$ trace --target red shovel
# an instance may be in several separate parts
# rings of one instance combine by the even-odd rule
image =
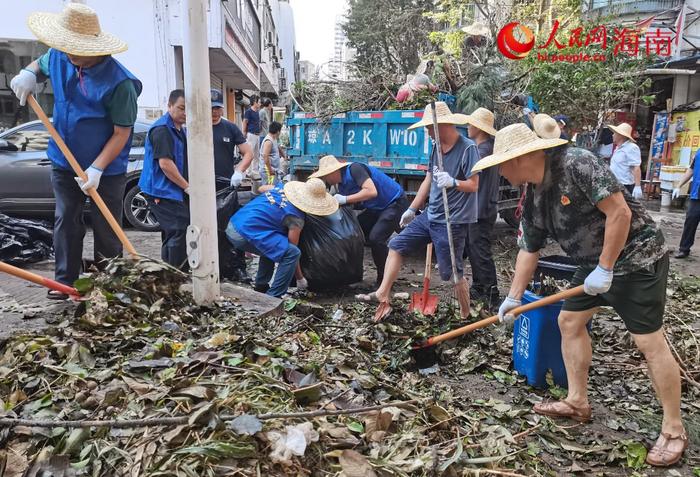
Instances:
[[[74,288],[60,283],[56,281],[28,271],[13,266],[0,261],[0,272],[4,272],[14,276],[37,284],[45,287],[68,295],[72,298],[78,298],[80,295],[78,291]]]
[[[426,250],[426,261],[424,274],[423,291],[421,292],[416,292],[412,294],[411,301],[409,308],[410,311],[417,311],[427,316],[432,315],[435,313],[439,299],[439,296],[429,294],[432,263],[432,255],[433,243],[428,243]]]

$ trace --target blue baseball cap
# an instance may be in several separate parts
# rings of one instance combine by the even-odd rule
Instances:
[[[557,115],[556,115],[552,118],[554,119],[558,122],[562,122],[561,123],[566,126],[570,121],[570,119],[568,116],[561,114]]]
[[[219,107],[223,108],[224,107],[223,100],[223,95],[221,91],[217,89],[211,89],[211,102],[212,108],[215,108]]]

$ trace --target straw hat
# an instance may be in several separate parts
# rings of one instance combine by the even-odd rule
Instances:
[[[349,165],[349,163],[340,163],[334,155],[328,155],[321,158],[319,162],[319,169],[314,173],[310,175],[310,178],[320,178],[330,174],[344,167]]]
[[[496,136],[497,130],[493,127],[494,123],[494,114],[490,111],[484,108],[480,107],[471,114],[467,116],[467,123],[474,126],[492,136]]]
[[[310,178],[306,182],[290,181],[284,185],[284,191],[287,198],[295,207],[306,213],[319,216],[325,216],[330,215],[338,210],[339,205],[336,199],[327,192],[325,184],[321,179],[315,178]]]
[[[82,56],[103,56],[118,53],[127,50],[127,44],[116,37],[101,30],[96,12],[86,5],[69,2],[61,13],[34,12],[30,15],[27,22],[29,28],[41,42],[55,49],[71,55]]]
[[[535,116],[532,122],[534,131],[540,138],[547,139],[556,139],[561,137],[561,130],[556,120],[549,115],[540,113]]]
[[[461,29],[468,35],[475,36],[481,36],[486,37],[490,36],[490,32],[487,26],[482,23],[476,21],[471,24]]]
[[[435,103],[437,121],[438,124],[445,124],[462,125],[467,123],[466,118],[468,117],[463,114],[453,114],[445,102],[439,101]],[[425,108],[422,119],[408,127],[408,130],[415,129],[421,127],[425,127],[433,125],[432,108],[429,103]]]
[[[636,142],[632,135],[632,126],[627,123],[622,123],[617,126],[609,125],[608,126],[611,130],[621,135],[626,137],[634,142]]]
[[[552,148],[560,145],[567,144],[568,140],[557,138],[545,139],[538,137],[536,133],[530,129],[523,123],[517,123],[505,127],[496,133],[494,147],[494,153],[478,161],[473,167],[472,172],[476,172],[505,162],[534,151]]]

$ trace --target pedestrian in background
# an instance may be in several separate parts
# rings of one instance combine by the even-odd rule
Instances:
[[[50,80],[54,96],[53,125],[87,175],[87,181],[78,178],[54,140],[49,141],[47,154],[52,163],[51,180],[56,201],[54,230],[55,280],[70,286],[79,276],[82,261],[83,241],[86,230],[83,215],[89,189],[96,189],[117,222],[121,225],[126,174],[132,140],[133,125],[137,115],[137,100],[143,85],[132,73],[110,55],[127,50],[127,44],[100,29],[99,20],[94,10],[82,4],[68,3],[61,14],[45,13],[34,13],[29,16],[28,26],[39,40],[51,48],[48,52],[22,69],[11,81],[11,88],[24,106],[28,96],[34,93],[38,79],[42,81]],[[122,255],[122,245],[107,221],[95,205],[91,203],[91,220],[94,237],[94,258],[96,263]],[[52,290],[47,294],[50,299],[67,299],[68,295]]]
[[[260,140],[260,117],[259,113],[260,107],[260,98],[256,95],[252,95],[250,99],[251,106],[245,111],[242,126],[242,131],[246,139],[252,150],[253,156],[250,173],[251,178],[255,180],[260,180],[259,171],[260,167],[259,162]],[[232,186],[234,181],[232,177]]]
[[[186,230],[190,222],[190,218],[187,198],[189,191],[188,175],[186,131],[184,127],[186,120],[184,90],[176,89],[169,94],[168,111],[152,125],[147,134],[143,168],[139,182],[139,186],[145,195],[150,209],[154,214],[160,226],[162,240],[161,259],[176,268],[187,269]]]
[[[680,197],[680,190],[692,177],[692,183],[690,187],[688,208],[678,251],[675,255],[675,258],[683,259],[689,256],[691,247],[693,246],[698,226],[700,222],[700,162],[698,159],[700,156],[700,149],[696,154],[690,166],[679,183],[677,188],[673,189],[672,198],[674,199]]]
[[[641,153],[632,136],[632,126],[626,123],[622,123],[617,126],[610,125],[607,127],[613,131],[613,142],[616,147],[612,155],[610,162],[610,168],[615,176],[630,194],[636,199],[641,199],[643,195],[641,187]]]
[[[269,127],[272,120],[272,101],[268,98],[261,98],[261,107],[259,111],[260,125],[260,134],[261,146],[262,142],[267,135],[269,131]]]
[[[281,181],[283,176],[281,168],[281,156],[278,142],[282,126],[279,122],[274,121],[269,124],[269,133],[262,139],[260,169],[261,183],[264,185],[275,185]]]
[[[492,235],[498,212],[498,205],[500,176],[496,167],[482,171],[479,178],[478,199],[478,214],[476,222],[469,224],[468,241],[466,249],[472,271],[472,283],[470,292],[471,298],[481,300],[491,309],[496,309],[500,303],[500,296],[497,284],[497,276],[496,269],[492,254]],[[468,136],[476,143],[480,158],[492,155],[496,130],[494,126],[494,114],[486,108],[479,108],[467,116],[468,130]]]

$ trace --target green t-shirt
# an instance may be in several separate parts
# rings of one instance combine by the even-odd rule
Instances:
[[[137,93],[134,85],[131,80],[125,80],[118,84],[111,96],[107,101],[106,108],[113,123],[118,126],[127,127],[132,127],[136,119],[138,107],[137,104]],[[49,60],[50,50],[38,59],[38,63],[42,74],[49,78]]]

